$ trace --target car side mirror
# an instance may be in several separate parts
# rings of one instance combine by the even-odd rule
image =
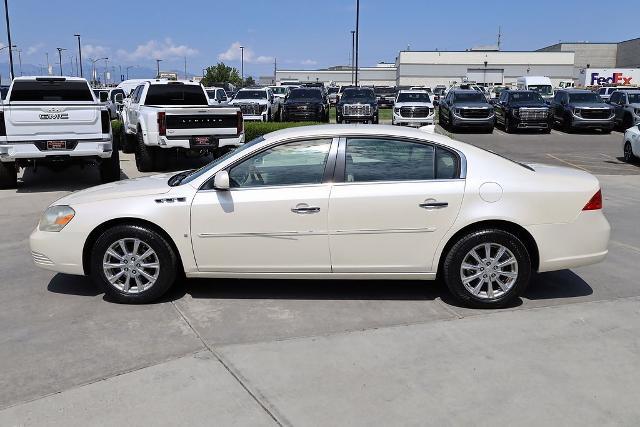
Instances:
[[[120,93],[119,93],[115,95],[115,103],[120,105],[123,104],[124,99],[124,95]]]
[[[100,92],[99,93],[99,99],[100,103],[104,103],[108,101],[108,92],[102,91]]]
[[[230,189],[230,180],[228,172],[226,170],[222,170],[218,172],[217,172],[214,178],[214,187],[216,190],[225,191]]]

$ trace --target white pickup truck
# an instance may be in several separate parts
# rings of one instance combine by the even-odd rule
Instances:
[[[103,183],[120,179],[119,153],[113,142],[110,117],[106,104],[106,93],[100,94],[101,102],[96,99],[87,81],[83,78],[46,76],[48,77],[21,77],[15,78],[2,105],[0,121],[0,188],[14,188],[17,184],[17,175],[20,168],[31,166],[50,166],[58,170],[67,165],[79,163],[97,165],[100,169],[100,176]]]
[[[172,81],[159,79],[144,82],[135,88],[129,101],[124,104],[122,115],[124,128],[127,138],[123,152],[134,152],[138,170],[144,172],[166,169],[168,158],[179,150],[186,152],[190,155],[213,155],[218,157],[244,143],[244,123],[242,113],[238,107],[222,106],[210,106],[206,92],[200,83],[189,81]]]

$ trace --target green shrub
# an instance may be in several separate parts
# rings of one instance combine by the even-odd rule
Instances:
[[[111,121],[112,131],[114,135],[121,133],[123,130],[123,123],[119,120],[113,120]]]
[[[245,141],[248,142],[260,136],[279,130],[293,127],[314,125],[323,124],[318,122],[245,122],[244,126],[245,128]]]

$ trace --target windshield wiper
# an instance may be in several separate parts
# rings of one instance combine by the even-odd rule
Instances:
[[[172,176],[168,181],[168,185],[172,187],[175,186],[179,185],[185,178],[193,173],[196,169],[192,169],[190,170],[184,171]]]

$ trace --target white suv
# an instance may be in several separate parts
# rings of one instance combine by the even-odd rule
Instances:
[[[397,95],[394,104],[392,120],[392,125],[406,125],[419,127],[434,124],[435,109],[428,93],[426,90],[400,90]]]

